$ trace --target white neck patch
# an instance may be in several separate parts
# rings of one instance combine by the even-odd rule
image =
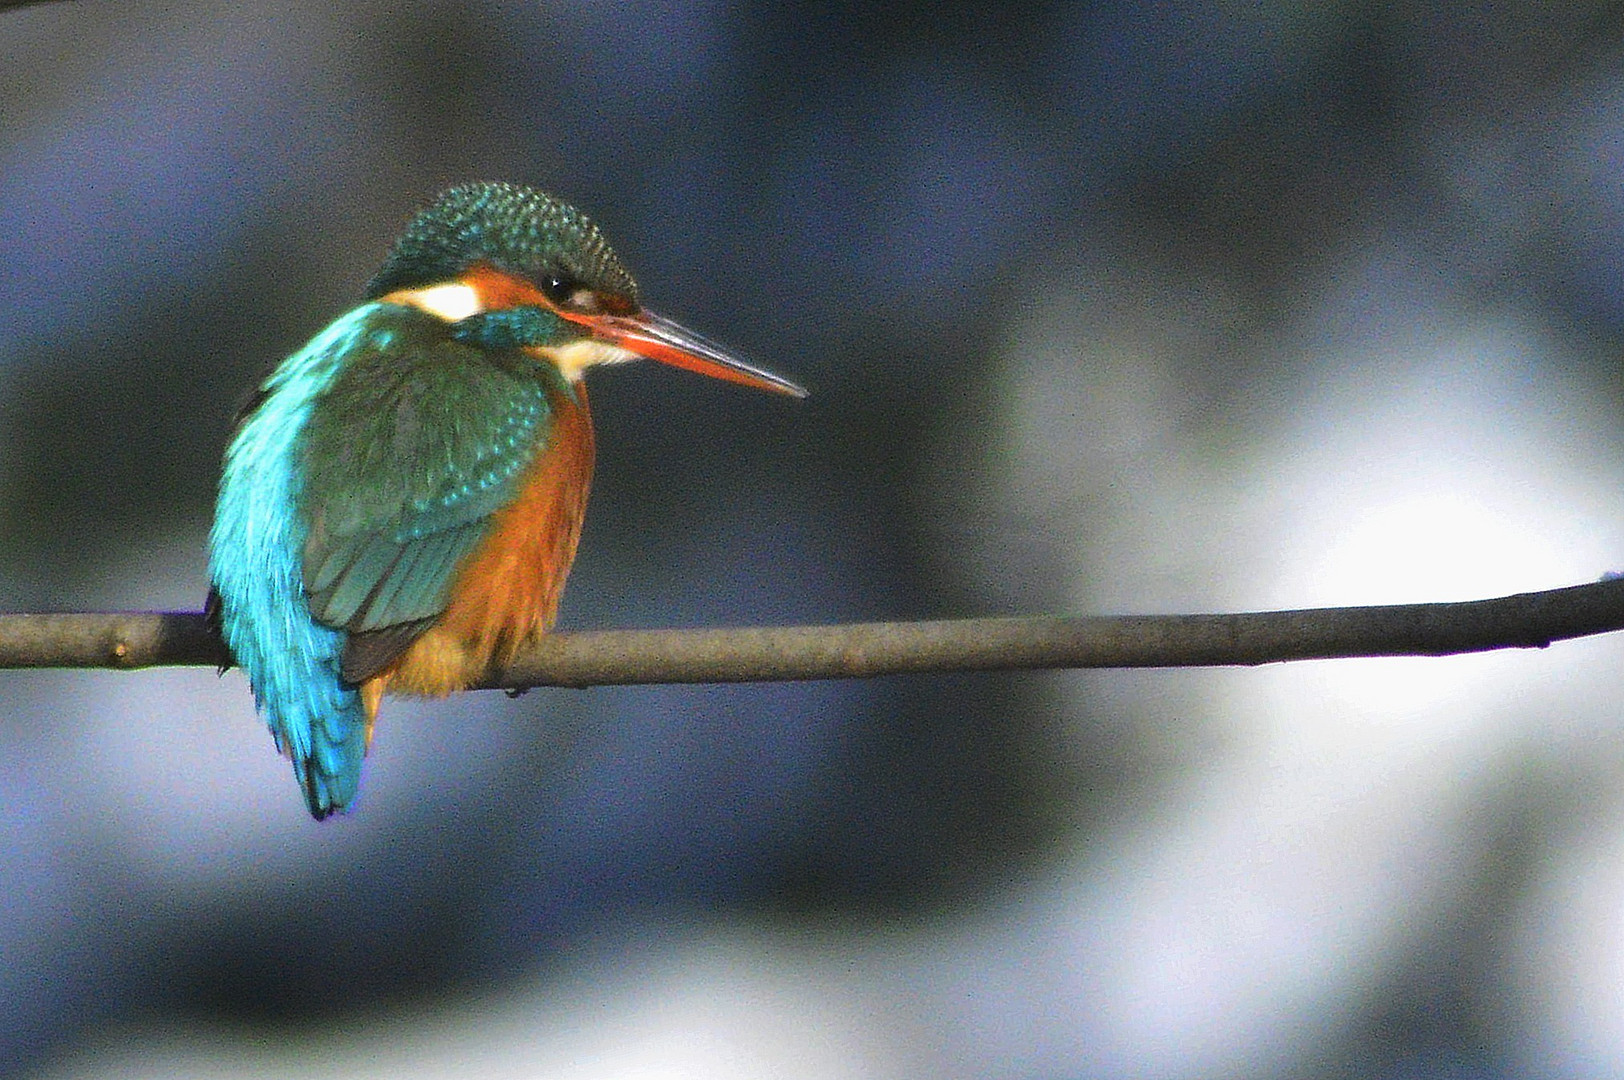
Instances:
[[[415,307],[448,322],[457,322],[485,311],[477,291],[470,285],[453,282],[420,289],[399,290],[382,298],[382,302],[398,304]]]

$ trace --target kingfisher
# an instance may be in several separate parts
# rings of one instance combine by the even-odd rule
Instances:
[[[209,542],[210,616],[251,685],[258,708],[318,821],[351,805],[384,693],[439,697],[469,686],[551,628],[577,547],[593,465],[594,435],[583,377],[589,367],[646,358],[755,388],[803,398],[805,391],[642,307],[632,278],[589,217],[543,192],[501,181],[452,187],[412,219],[365,290],[364,303],[343,315],[271,372],[244,408],[226,452]]]

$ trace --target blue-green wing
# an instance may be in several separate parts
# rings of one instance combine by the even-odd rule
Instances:
[[[555,369],[516,350],[482,349],[454,339],[440,320],[406,308],[381,308],[369,333],[358,337],[337,378],[314,405],[304,435],[301,510],[309,528],[302,569],[311,613],[318,622],[350,633],[342,664],[342,677],[355,684],[382,670],[445,610],[458,567],[487,535],[492,515],[515,498],[523,474],[546,439],[554,416],[550,394],[568,391]]]

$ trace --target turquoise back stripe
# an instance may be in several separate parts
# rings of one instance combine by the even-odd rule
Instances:
[[[365,305],[340,319],[276,369],[264,385],[267,397],[242,424],[227,451],[210,541],[210,577],[222,601],[222,627],[227,644],[250,680],[258,706],[281,751],[289,756],[312,813],[319,818],[348,806],[356,797],[365,749],[365,715],[358,691],[341,682],[338,666],[346,635],[315,623],[306,604],[302,562],[307,529],[298,512],[302,478],[297,455],[300,437],[316,398],[333,381],[344,354],[363,333],[366,317],[377,305]]]

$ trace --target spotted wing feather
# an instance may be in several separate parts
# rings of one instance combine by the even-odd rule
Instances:
[[[303,551],[303,571],[310,612],[319,623],[349,633],[341,664],[344,679],[356,684],[387,668],[446,608],[459,567],[488,535],[492,515],[512,501],[528,465],[546,441],[553,419],[552,394],[569,392],[555,369],[516,350],[487,350],[456,340],[431,318],[403,315],[373,335],[372,347],[355,353],[313,409],[305,432],[302,512],[310,527]]]

